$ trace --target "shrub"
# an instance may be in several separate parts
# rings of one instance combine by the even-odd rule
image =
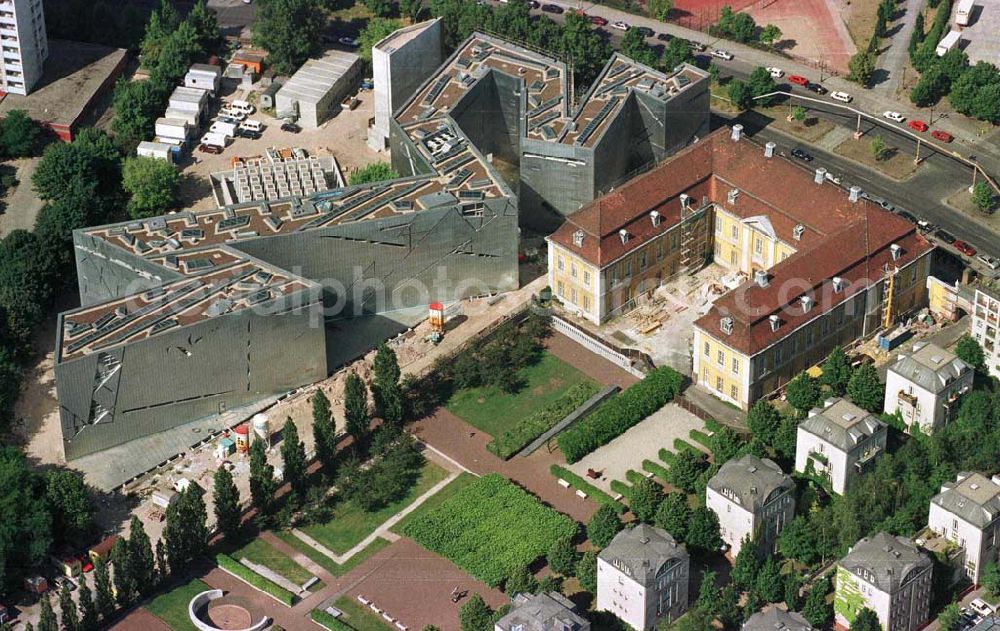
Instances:
[[[676,458],[675,454],[674,454],[665,448],[661,448],[658,453],[658,456],[660,460],[668,465],[672,464]]]
[[[612,507],[617,513],[621,513],[625,512],[625,506],[616,500],[610,495],[569,470],[556,464],[550,465],[550,472],[555,476],[568,482],[572,488],[583,491],[589,498],[600,504]]]
[[[635,470],[629,469],[626,473],[626,478],[628,482],[634,485],[639,483],[646,478],[642,474]]]
[[[629,498],[631,491],[631,487],[623,482],[617,479],[610,482],[610,486],[611,490],[615,492],[620,494],[626,498]]]
[[[560,449],[569,463],[573,463],[602,445],[606,444],[670,401],[679,393],[684,381],[683,375],[668,367],[661,367],[652,371],[643,379],[601,405],[589,416],[562,434],[558,441]]]
[[[620,517],[608,506],[602,506],[591,518],[587,525],[587,535],[589,540],[596,546],[600,548],[607,546],[623,527]]]
[[[717,432],[721,430],[724,426],[720,423],[714,419],[707,419],[704,423],[706,428],[711,432]]]
[[[506,461],[566,417],[599,391],[598,385],[587,382],[577,384],[570,388],[560,397],[543,408],[520,420],[511,428],[492,440],[487,445],[487,450]]]
[[[497,474],[490,474],[480,478],[464,488],[437,507],[413,520],[404,527],[404,533],[428,549],[444,556],[475,577],[493,587],[497,586],[523,566],[527,566],[548,552],[556,541],[576,535],[578,525],[569,518],[546,506],[510,481]]]
[[[310,611],[310,618],[318,624],[332,631],[354,631],[352,627],[339,619],[320,609],[314,609]]]
[[[710,450],[712,449],[712,444],[711,437],[706,433],[696,429],[694,429],[689,432],[689,437],[696,442],[697,442],[706,448]]]
[[[653,473],[656,477],[665,482],[667,479],[667,469],[661,465],[649,459],[645,459],[642,464],[642,468],[646,471]]]
[[[689,443],[684,440],[680,438],[676,438],[673,442],[673,446],[676,452],[679,453],[683,451],[688,451],[695,455],[699,456],[703,455],[702,452]]]
[[[294,594],[240,563],[228,555],[218,554],[216,558],[217,565],[221,568],[247,583],[253,587],[274,597],[287,606],[291,607],[295,601]]]

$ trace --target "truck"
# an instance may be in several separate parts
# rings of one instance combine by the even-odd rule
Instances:
[[[962,27],[969,26],[973,12],[975,7],[974,0],[961,0],[957,8],[955,21],[957,25]]]
[[[937,46],[936,50],[936,54],[938,57],[942,57],[957,46],[960,42],[960,32],[952,29],[947,35],[943,37]]]

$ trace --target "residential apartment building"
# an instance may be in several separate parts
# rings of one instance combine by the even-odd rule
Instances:
[[[990,375],[994,377],[1000,378],[1000,337],[997,332],[1000,327],[1000,288],[992,285],[976,286],[970,328],[971,333],[983,348],[987,367]]]
[[[513,598],[510,611],[495,623],[494,631],[591,631],[591,622],[579,614],[574,603],[557,591],[547,593],[533,594],[518,594]]]
[[[664,530],[645,524],[640,525],[619,532],[614,538],[598,555],[597,581],[598,585],[596,610],[610,612],[637,631],[650,631],[662,620],[672,621],[687,611],[690,561],[686,548]]]
[[[833,493],[844,494],[851,479],[872,467],[878,456],[886,451],[887,426],[878,418],[845,399],[834,397],[826,400],[823,407],[811,410],[808,417],[801,422],[797,428],[795,472],[814,473],[827,480]]]
[[[751,616],[741,627],[741,631],[814,631],[809,622],[799,613],[782,609],[777,606],[773,605],[768,608]]]
[[[794,491],[795,487],[793,480],[772,460],[748,454],[740,458],[727,461],[709,481],[706,490],[706,506],[718,515],[721,537],[731,548],[731,554],[735,559],[746,538],[757,544],[761,553],[771,553],[776,550],[777,536],[787,523],[793,519],[795,507]]]
[[[995,476],[991,479],[977,473],[963,472],[958,474],[956,481],[942,484],[941,492],[931,500],[928,518],[928,528],[965,550],[965,573],[974,584],[978,584],[984,567],[991,561],[1000,562],[1000,548],[997,544],[998,521],[1000,517],[1000,480]]]
[[[0,88],[5,92],[23,95],[27,95],[41,78],[45,61],[48,55],[48,48],[43,5],[43,0],[2,0],[0,4],[0,47],[2,51],[0,58]]]
[[[909,351],[900,354],[896,362],[889,367],[886,378],[884,411],[889,414],[899,412],[908,429],[917,423],[923,433],[928,434],[940,428],[953,419],[957,412],[960,397],[972,389],[974,370],[954,354],[932,343],[918,342],[910,347]]]
[[[873,609],[885,631],[916,631],[928,621],[932,586],[932,560],[908,540],[881,532],[870,538],[862,538],[839,563],[837,568],[834,607],[837,625],[848,628],[862,608]]]

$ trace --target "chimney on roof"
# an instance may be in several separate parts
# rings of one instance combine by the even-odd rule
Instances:
[[[902,247],[894,242],[890,247],[892,259],[894,261],[899,259],[902,253]]]
[[[653,209],[650,213],[651,222],[653,226],[659,226],[661,221],[661,217],[659,212]]]
[[[840,276],[836,276],[832,278],[832,283],[835,294],[843,291],[844,283],[843,278],[839,277]]]
[[[720,320],[720,328],[724,333],[728,335],[732,333],[733,327],[733,318],[730,316],[723,316]]]
[[[804,313],[810,310],[814,302],[812,298],[808,296],[801,296],[800,301],[802,305]]]
[[[855,203],[859,201],[861,195],[862,189],[858,186],[850,186],[849,199],[850,202]]]
[[[681,193],[679,197],[682,210],[687,210],[690,206],[690,202],[691,198],[689,195]]]
[[[762,288],[767,287],[769,283],[768,274],[765,270],[757,270],[755,273],[755,281],[758,286]]]
[[[628,231],[625,229],[620,229],[619,234],[622,244],[624,244],[628,242],[629,236]]]
[[[797,241],[801,240],[801,238],[804,232],[804,226],[801,224],[797,224],[793,229],[793,238]]]
[[[731,134],[731,138],[734,142],[738,142],[741,140],[742,134],[744,128],[742,124],[737,124],[732,127]]]
[[[729,191],[727,197],[727,202],[731,205],[735,205],[736,201],[738,198],[740,193],[739,190],[734,188]]]
[[[780,325],[780,319],[778,315],[772,314],[769,318],[770,325],[772,332],[776,332]]]
[[[822,184],[826,178],[827,170],[822,167],[815,169],[814,183],[818,184]]]
[[[772,158],[774,154],[774,151],[776,147],[776,143],[770,141],[765,144],[765,150],[764,154],[766,158]]]

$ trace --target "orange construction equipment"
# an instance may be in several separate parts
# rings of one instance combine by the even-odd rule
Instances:
[[[429,318],[432,330],[432,331],[444,334],[445,309],[443,304],[439,302],[432,302],[429,306]]]

